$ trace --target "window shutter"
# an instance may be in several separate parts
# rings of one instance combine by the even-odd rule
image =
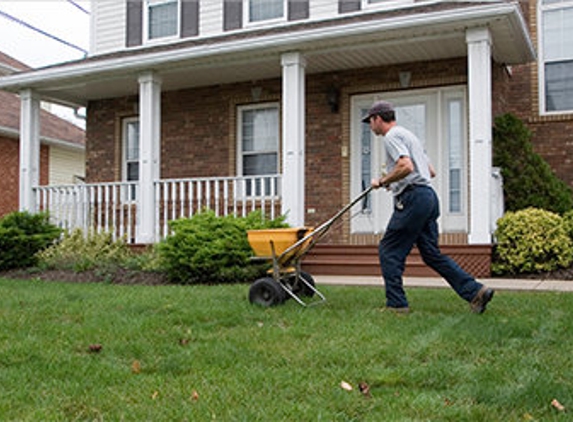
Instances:
[[[291,21],[305,19],[309,18],[309,0],[288,0],[288,20]]]
[[[181,2],[181,29],[180,33],[182,38],[197,36],[199,33],[199,0],[186,0]]]
[[[142,44],[142,34],[143,12],[143,5],[142,0],[127,0],[126,37],[126,46],[129,47],[138,46]]]
[[[223,20],[224,30],[226,31],[231,30],[238,29],[242,27],[242,0],[224,0],[224,8],[223,12],[224,16]]]
[[[345,13],[357,11],[361,9],[361,0],[339,0],[339,13]]]

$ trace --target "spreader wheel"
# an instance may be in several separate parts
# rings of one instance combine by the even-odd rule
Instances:
[[[256,280],[251,286],[249,292],[249,299],[251,303],[267,307],[278,305],[283,303],[286,299],[286,294],[282,287],[271,277],[266,277]]]
[[[316,292],[307,285],[300,280],[296,280],[293,284],[293,293],[300,296],[313,297]],[[315,286],[315,282],[313,278],[309,273],[302,271],[300,273],[300,277],[306,281],[309,285],[313,287]]]

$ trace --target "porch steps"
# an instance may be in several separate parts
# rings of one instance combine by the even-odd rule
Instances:
[[[316,244],[303,260],[302,265],[304,271],[318,275],[349,275],[380,276],[381,274],[378,256],[378,245],[350,245]],[[441,247],[441,251],[452,258],[465,270],[476,277],[489,277],[491,262],[491,245],[446,245]],[[404,276],[423,277],[437,277],[437,273],[425,265],[417,249],[415,248],[407,258]]]

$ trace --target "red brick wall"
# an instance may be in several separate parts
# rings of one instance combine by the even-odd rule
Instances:
[[[509,80],[507,107],[500,111],[513,113],[525,122],[532,132],[532,141],[535,151],[541,155],[550,165],[557,176],[573,187],[573,162],[571,158],[573,154],[573,113],[556,116],[541,116],[539,110],[539,96],[538,67],[536,62],[530,64],[512,67],[512,75]],[[536,0],[531,0],[520,3],[528,22],[529,28],[534,45],[537,46],[537,31]]]
[[[9,138],[0,136],[0,217],[14,211],[17,211],[19,207],[19,144],[16,139]],[[49,151],[47,146],[42,146],[40,154],[40,184],[47,184],[49,179]]]

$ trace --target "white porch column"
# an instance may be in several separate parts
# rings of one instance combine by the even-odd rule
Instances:
[[[283,53],[281,62],[282,66],[282,131],[283,149],[282,160],[283,164],[282,185],[282,213],[287,215],[287,222],[293,226],[303,226],[305,219],[305,94],[305,59],[299,52]]]
[[[149,71],[140,75],[139,80],[140,160],[138,218],[139,223],[136,235],[136,242],[146,244],[155,242],[155,203],[154,182],[160,178],[160,156],[161,86],[161,79],[153,72]]]
[[[490,244],[492,239],[490,231],[491,223],[490,203],[491,199],[492,149],[492,91],[491,68],[491,41],[489,29],[484,27],[469,29],[466,34],[466,40],[468,48],[469,131],[469,158],[470,172],[469,176],[470,202],[470,211],[469,244]]]
[[[19,209],[23,211],[36,212],[35,198],[32,188],[39,185],[40,177],[40,101],[33,91],[28,89],[20,92],[21,103],[20,122],[20,159],[19,182]]]

